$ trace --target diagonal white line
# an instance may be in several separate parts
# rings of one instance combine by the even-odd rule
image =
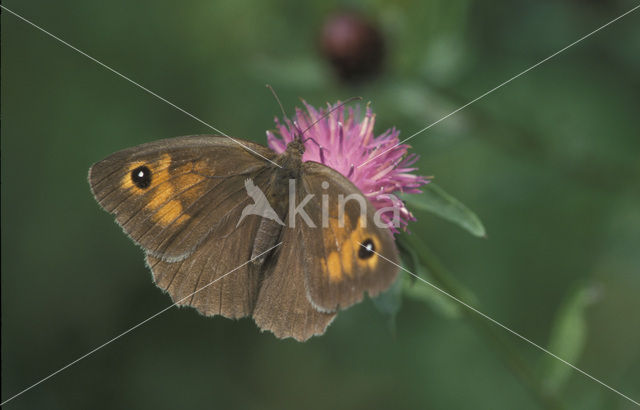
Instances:
[[[6,11],[65,45],[115,74],[133,84],[148,93],[173,107],[211,129],[224,136],[251,152],[270,162],[280,168],[280,165],[257,152],[246,145],[228,135],[180,107],[145,87],[121,73],[84,52],[46,30],[20,15],[0,4],[1,9]]]
[[[479,315],[535,347],[563,363],[610,390],[640,407],[640,403],[634,400],[617,390],[565,360],[555,354],[501,323],[449,293],[403,267],[395,263],[374,250],[373,250],[361,243],[359,244],[369,251],[374,253],[380,257],[404,271],[443,294],[464,306],[468,309]]]
[[[409,140],[427,130],[474,103],[502,87],[539,66],[556,56],[615,22],[636,10],[640,7],[639,5],[617,17],[582,37],[528,68],[479,96],[443,117],[434,122],[391,147],[359,165],[358,168],[361,167],[374,159],[394,149]]]
[[[232,140],[239,145],[279,167],[282,167],[233,138],[178,106],[98,60],[4,6],[0,5],[0,8],[6,11],[72,49],[157,98],[208,127]],[[640,403],[634,400],[544,348],[501,323],[401,266],[396,264],[377,252],[373,251],[379,256],[423,282],[456,301],[472,311],[504,329],[598,383],[638,406]],[[472,104],[549,60],[639,8],[640,4],[605,24],[509,79],[431,124],[390,148],[363,163],[359,167],[391,150]],[[271,248],[252,259],[246,262],[155,314],[118,335],[25,389],[4,401],[0,405],[3,405],[14,399],[108,345],[170,309],[181,302],[204,289],[233,272],[282,244],[279,243]]]
[[[2,406],[56,375],[77,363],[87,357],[127,334],[151,320],[155,318],[195,294],[206,288],[230,274],[246,265],[252,261],[261,257],[282,244],[281,242],[244,263],[202,287],[153,315],[116,336],[85,354],[77,359],[71,362],[37,382],[5,400],[0,405]]]

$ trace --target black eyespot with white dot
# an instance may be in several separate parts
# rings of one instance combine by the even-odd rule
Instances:
[[[361,243],[358,253],[358,257],[361,259],[368,259],[372,257],[375,253],[375,246],[373,241],[370,238],[365,240]]]
[[[131,171],[131,180],[137,187],[141,189],[145,189],[149,187],[151,183],[151,171],[148,167],[143,165],[138,167]]]

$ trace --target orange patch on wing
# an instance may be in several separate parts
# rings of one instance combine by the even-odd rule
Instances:
[[[341,252],[340,250],[343,271],[349,276],[353,276],[353,268],[354,250],[353,246],[352,241],[347,240],[343,242]]]
[[[156,210],[164,205],[172,197],[174,193],[173,186],[170,184],[165,184],[157,188],[153,191],[150,199],[146,206],[147,209]]]
[[[148,202],[145,206],[148,209],[154,211],[158,211],[160,207],[164,208],[166,203],[172,198],[175,192],[173,184],[164,182],[169,181],[171,177],[169,173],[169,169],[171,158],[168,154],[164,154],[161,159],[153,163],[150,169],[152,174],[151,185],[152,191],[149,192],[150,198]],[[154,216],[155,217],[161,213],[157,212]]]
[[[155,162],[155,168],[158,169],[168,169],[171,164],[172,160],[171,156],[169,154],[165,153],[159,160]]]
[[[179,226],[180,225],[187,221],[189,218],[190,220],[190,215],[186,214],[182,214],[176,221],[175,224]]]
[[[207,178],[196,174],[183,174],[172,181],[179,198],[185,204],[190,204],[194,202],[199,198],[200,198],[204,191],[205,185],[200,183]]]
[[[336,251],[332,251],[327,259],[327,265],[329,276],[330,281],[334,282],[339,281],[343,279],[342,269],[340,261],[340,256]]]
[[[348,217],[345,217],[344,225],[342,227],[338,218],[329,218],[328,223],[329,226],[324,230],[323,235],[324,246],[326,250],[331,250],[327,259],[327,269],[323,269],[323,273],[328,273],[330,281],[334,282],[343,280],[345,273],[348,277],[353,275],[353,248],[349,238],[350,221]]]
[[[206,161],[199,161],[195,163],[190,161],[171,170],[172,157],[166,152],[161,158],[150,163],[135,161],[129,164],[121,180],[121,188],[142,196],[141,200],[146,201],[144,208],[151,212],[151,216],[154,221],[164,226],[172,224],[181,225],[191,217],[184,212],[184,208],[199,198],[204,188],[197,185],[207,178],[194,172],[197,166],[205,170],[207,166]],[[147,166],[151,173],[151,185],[146,188],[139,188],[133,183],[131,172],[141,166]]]
[[[145,194],[148,198],[145,208],[152,212],[152,219],[163,226],[167,226],[173,223],[182,224],[190,217],[187,215],[183,214],[183,206],[181,201],[175,198],[177,192],[183,189],[179,185],[184,182],[191,183],[194,181],[192,178],[186,181],[182,181],[171,175],[187,173],[193,168],[189,163],[170,172],[170,168],[172,160],[170,154],[164,154],[160,159],[150,164],[145,164],[141,162],[135,162],[129,165],[130,170],[123,181],[123,185],[125,184],[135,188],[138,193]],[[134,169],[142,165],[147,165],[151,172],[151,186],[145,190],[135,187],[131,181],[130,172]]]
[[[328,222],[330,224],[327,228],[323,233],[323,240],[325,249],[333,249],[340,244],[340,238],[338,237],[340,229],[338,224],[338,220],[334,218],[330,218]]]
[[[196,161],[193,165],[193,171],[200,176],[215,176],[216,172],[215,167],[207,160],[201,159],[203,160]]]
[[[153,219],[162,225],[167,226],[187,215],[183,214],[182,211],[183,210],[182,205],[179,200],[172,200],[160,208],[157,212],[153,214]]]

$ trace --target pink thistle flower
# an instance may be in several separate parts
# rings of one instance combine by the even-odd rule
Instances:
[[[324,114],[340,104],[328,105],[326,110],[315,108],[303,101],[307,111],[296,108],[295,123],[299,129],[303,131],[317,120],[318,122],[305,132],[305,151],[302,161],[316,161],[332,168],[348,178],[369,200],[378,209],[385,208],[390,209],[381,215],[381,219],[387,223],[392,232],[397,233],[399,228],[406,230],[407,222],[417,220],[394,193],[420,193],[419,187],[429,182],[428,177],[412,174],[418,169],[411,166],[419,159],[416,154],[407,155],[408,144],[399,145],[399,131],[394,128],[387,130],[376,137],[373,132],[375,121],[375,115],[367,104],[364,119],[360,120],[360,106],[350,107],[340,106],[324,118],[318,121]],[[284,118],[284,124],[275,117],[276,128],[275,132],[267,131],[267,139],[269,147],[278,153],[284,152],[288,143],[292,141],[298,132],[290,119]],[[392,207],[396,210],[400,217],[394,225]]]

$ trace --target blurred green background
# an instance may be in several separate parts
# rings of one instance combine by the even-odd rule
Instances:
[[[543,346],[551,346],[582,369],[639,401],[640,397],[640,59],[640,14],[639,10],[411,140],[422,175],[435,175],[438,184],[478,213],[488,230],[488,239],[479,239],[430,214],[419,211],[410,231],[430,246],[457,281],[473,292],[479,309]],[[262,142],[279,109],[264,83],[272,84],[289,113],[302,97],[316,106],[357,95],[372,103],[378,119],[376,133],[396,125],[406,137],[638,4],[634,1],[314,1],[175,2],[171,1],[6,1],[6,6],[230,135]],[[187,134],[210,133],[209,129],[9,14],[2,11],[2,401],[169,305],[171,299],[154,286],[141,253],[92,199],[86,179],[89,165],[117,150],[156,139]],[[533,409],[546,406],[519,381],[498,352],[469,321],[412,298],[405,298],[392,333],[385,318],[369,300],[341,313],[325,334],[302,344],[260,333],[252,321],[203,318],[190,309],[172,309],[4,406],[8,409],[152,408],[353,409],[383,408],[486,409]],[[344,8],[359,10],[379,27],[387,43],[386,63],[380,75],[358,85],[339,81],[318,49],[318,36],[328,15]],[[563,407],[586,409],[627,409],[634,405],[586,377],[560,366],[554,393]],[[517,354],[543,383],[558,362],[498,328]]]

